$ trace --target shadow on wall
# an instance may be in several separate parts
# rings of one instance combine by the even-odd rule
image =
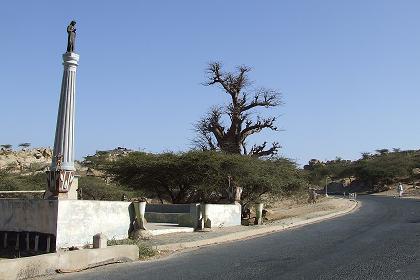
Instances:
[[[42,233],[38,232],[22,232],[6,231],[2,231],[0,234],[0,257],[5,258],[15,258],[31,256],[54,252],[56,251],[56,237],[51,234]]]

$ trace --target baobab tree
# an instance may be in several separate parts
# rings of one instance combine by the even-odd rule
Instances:
[[[196,146],[204,150],[220,150],[228,153],[249,155],[258,157],[275,155],[278,151],[280,147],[279,142],[273,142],[270,147],[266,141],[259,145],[255,144],[248,150],[247,143],[248,137],[265,129],[277,131],[277,127],[275,125],[276,117],[272,117],[264,118],[259,115],[258,109],[274,107],[278,106],[282,104],[280,92],[274,90],[265,88],[253,89],[248,75],[251,70],[248,66],[238,66],[236,72],[223,72],[221,64],[217,62],[209,64],[207,70],[208,78],[204,85],[209,86],[219,86],[230,98],[230,103],[226,106],[215,106],[202,118],[195,125],[195,130],[198,136],[193,141]]]

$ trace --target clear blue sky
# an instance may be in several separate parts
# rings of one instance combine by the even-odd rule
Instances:
[[[192,125],[212,105],[227,101],[226,95],[216,88],[207,88],[201,85],[205,78],[204,69],[209,61],[222,61],[228,71],[241,64],[253,67],[252,78],[258,86],[274,87],[283,93],[285,105],[270,112],[280,117],[278,126],[285,131],[254,137],[255,142],[262,139],[281,142],[282,154],[303,163],[312,158],[331,159],[337,156],[351,159],[358,158],[362,152],[383,148],[419,149],[420,145],[419,109],[420,101],[420,1],[353,0],[349,1],[328,0],[250,1],[41,1],[3,1],[0,11],[1,37],[0,98],[0,144],[30,142],[35,146],[52,146],[54,134],[62,72],[61,57],[66,47],[66,25],[75,18],[78,28],[76,48],[81,57],[77,77],[76,153],[79,159],[98,150],[121,146],[155,152],[170,150],[178,151],[187,150],[193,137]]]

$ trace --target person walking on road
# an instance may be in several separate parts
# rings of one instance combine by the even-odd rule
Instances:
[[[403,185],[400,183],[402,182],[400,182],[397,187],[397,190],[399,197],[402,197],[404,189],[403,190]]]

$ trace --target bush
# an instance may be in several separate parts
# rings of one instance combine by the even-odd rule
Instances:
[[[130,189],[123,186],[117,185],[113,183],[108,184],[101,178],[95,177],[91,177],[85,176],[87,177],[79,177],[79,186],[82,190],[83,199],[92,200],[101,200],[116,201],[121,200],[122,196],[125,195],[129,198],[142,196],[143,194],[141,192]]]
[[[14,174],[0,169],[0,191],[17,191],[40,190],[45,190],[46,184],[47,182],[45,174],[25,175],[25,176],[18,174]],[[29,198],[38,197],[42,198],[43,194],[42,193],[34,195],[35,194],[29,194],[20,194],[19,195],[13,194],[2,194],[1,197],[14,197]]]

